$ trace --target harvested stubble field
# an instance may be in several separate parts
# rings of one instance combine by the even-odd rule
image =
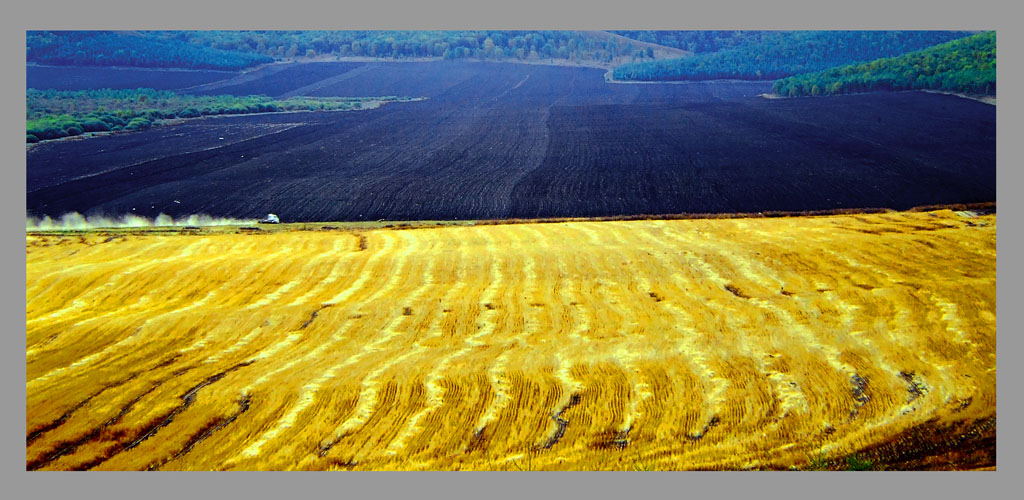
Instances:
[[[756,219],[614,221],[364,230],[248,231],[189,234],[114,232],[27,234],[27,468],[33,470],[106,469],[366,469],[603,470],[843,468],[853,452],[889,469],[992,468],[995,464],[996,366],[996,216],[941,211]]]

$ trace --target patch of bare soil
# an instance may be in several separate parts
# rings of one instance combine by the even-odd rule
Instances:
[[[861,451],[862,455],[868,457],[888,470],[971,470],[994,469],[996,465],[996,416],[985,419],[970,421],[962,421],[949,425],[944,425],[936,421],[931,421],[911,428],[882,443],[877,444]]]

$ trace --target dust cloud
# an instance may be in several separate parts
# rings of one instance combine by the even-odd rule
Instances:
[[[256,223],[256,219],[239,219],[216,217],[200,214],[191,215],[175,219],[165,214],[160,214],[154,219],[128,214],[119,218],[103,216],[84,216],[76,212],[72,212],[63,215],[57,219],[46,216],[42,218],[32,217],[27,217],[27,230],[84,230],[102,228],[131,228],[164,227],[207,226],[244,225]]]

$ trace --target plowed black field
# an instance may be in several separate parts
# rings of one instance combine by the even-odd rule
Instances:
[[[187,70],[95,67],[39,66],[29,65],[27,69],[27,88],[65,90],[76,90],[110,88],[117,89],[152,88],[162,90],[174,90],[187,88],[234,77],[237,72],[210,70]]]
[[[995,201],[995,107],[952,96],[917,93],[870,94],[820,98],[766,100],[755,96],[769,90],[770,83],[607,84],[596,69],[481,63],[322,63],[291,66],[193,88],[193,92],[288,95],[428,97],[425,101],[388,104],[377,110],[240,116],[201,119],[142,132],[35,145],[28,150],[28,213],[55,216],[68,212],[178,216],[196,213],[253,218],[274,211],[284,220],[466,219],[553,216],[582,216],[886,207],[898,209],[927,204]]]
[[[344,75],[357,68],[363,67],[364,63],[305,63],[301,64],[272,64],[249,72],[241,73],[232,78],[191,88],[186,92],[200,94],[226,94],[242,96],[249,95],[265,95],[273,97],[283,97],[295,90],[309,90],[305,86],[314,85]],[[302,92],[301,95],[313,95],[308,92]]]

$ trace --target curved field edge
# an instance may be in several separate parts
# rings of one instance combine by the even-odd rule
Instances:
[[[432,227],[183,234],[94,232],[26,235],[27,303],[27,469],[151,469],[653,470],[830,468],[971,469],[995,467],[996,214],[942,211],[781,218],[572,222]]]

